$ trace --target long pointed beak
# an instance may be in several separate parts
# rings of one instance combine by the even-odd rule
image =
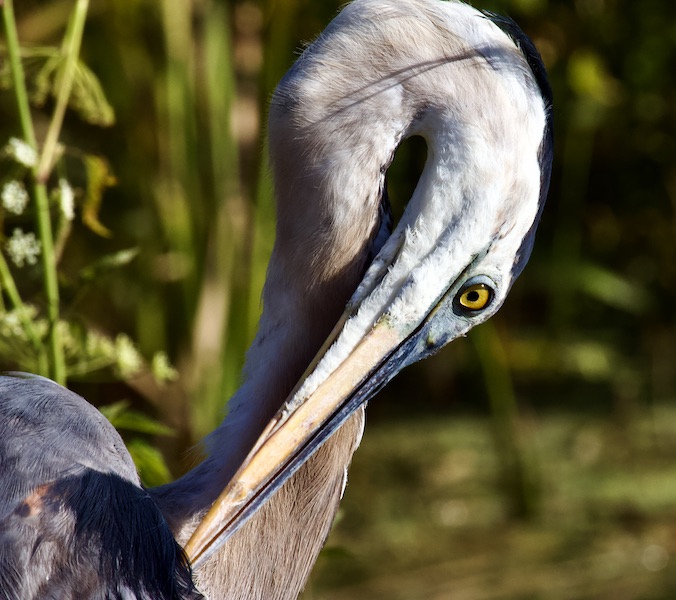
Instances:
[[[352,315],[345,313],[300,382],[277,414],[268,425],[239,469],[186,544],[185,551],[196,569],[244,523],[349,417],[355,410],[366,402],[405,366],[435,352],[448,341],[464,333],[470,326],[452,327],[448,313],[451,308],[447,293],[422,321],[403,332],[385,315],[362,337],[347,356],[333,370],[325,373],[326,356],[332,344],[343,332]]]
[[[453,285],[423,317],[404,326],[396,324],[385,312],[334,368],[326,366],[336,362],[328,359],[335,341],[349,328],[354,312],[348,308],[306,372],[281,409],[268,425],[239,469],[195,531],[184,548],[195,570],[257,511],[276,490],[361,406],[371,398],[404,367],[434,353],[451,340],[463,334],[473,325],[487,318],[489,314],[471,320],[460,319],[453,313]]]

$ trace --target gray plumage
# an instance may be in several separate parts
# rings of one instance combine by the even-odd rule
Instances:
[[[193,590],[188,563],[157,506],[141,485],[134,465],[118,433],[100,413],[79,396],[44,378],[17,374],[0,378],[0,598],[23,600],[75,599],[88,600],[146,599],[151,600],[195,600],[202,597]]]

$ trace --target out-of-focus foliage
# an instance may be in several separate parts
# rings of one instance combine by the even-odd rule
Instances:
[[[64,56],[57,47],[23,47],[21,52],[28,79],[30,99],[34,106],[43,107],[49,98],[55,98],[58,94],[60,83],[60,70],[63,66]],[[84,62],[77,60],[72,92],[69,101],[69,105],[83,120],[94,125],[109,126],[114,123],[114,111],[108,102],[96,76]],[[9,71],[9,65],[5,62],[0,69],[0,81],[4,88],[12,88],[11,75]]]
[[[661,409],[676,402],[676,78],[676,4],[668,0],[489,0],[475,5],[512,16],[534,40],[544,58],[554,87],[556,154],[551,191],[531,261],[493,325],[469,341],[457,341],[438,356],[402,373],[370,408],[370,428],[389,432],[412,456],[425,455],[425,436],[406,436],[401,424],[435,414],[438,420],[479,419],[494,435],[479,443],[481,456],[501,457],[501,468],[477,472],[478,484],[494,495],[479,520],[488,527],[510,527],[515,516],[589,524],[595,511],[626,515],[602,522],[613,533],[599,542],[607,545],[610,566],[614,551],[659,546],[673,564],[672,546],[657,539],[674,533],[666,503],[636,504],[633,496],[605,494],[594,486],[614,485],[613,470],[646,464],[667,474],[669,445],[658,434],[637,437],[637,423],[673,419],[673,411]],[[185,0],[112,0],[90,6],[78,71],[105,114],[108,105],[114,109],[115,123],[106,129],[84,121],[75,106],[67,113],[61,138],[63,158],[49,185],[56,195],[62,177],[75,189],[76,216],[60,255],[59,272],[63,314],[81,336],[100,335],[112,341],[121,333],[136,341],[145,366],[156,352],[166,352],[160,364],[176,380],[161,387],[144,374],[130,379],[130,386],[91,386],[92,379],[109,379],[114,362],[88,374],[84,384],[71,364],[72,384],[101,405],[131,397],[134,410],[153,410],[177,435],[158,442],[176,475],[186,466],[180,460],[186,447],[216,425],[238,380],[245,350],[254,333],[265,266],[274,237],[274,205],[264,161],[264,115],[270,93],[303,42],[309,41],[326,25],[341,3],[323,0]],[[391,561],[392,571],[373,574],[366,563],[412,553],[416,536],[438,512],[448,521],[475,497],[451,497],[449,506],[420,511],[420,522],[406,522],[376,549],[359,541],[365,530],[380,538],[380,524],[361,530],[356,476],[336,538],[349,552],[354,539],[356,568],[366,576],[389,577],[442,560],[447,547],[407,563]],[[36,77],[51,56],[44,49],[58,47],[72,9],[70,0],[24,0],[15,8],[27,67],[35,56],[30,90],[43,90],[42,106],[33,108],[38,137],[42,139],[53,104],[52,79]],[[555,462],[566,443],[585,445],[589,440],[570,432],[561,442],[556,431],[585,430],[587,418],[602,438],[620,439],[624,455],[609,454],[592,475],[561,477],[577,466]],[[414,142],[401,147],[389,177],[391,198],[401,207],[414,184],[425,152]],[[380,470],[384,483],[363,496],[377,505],[390,506],[392,478],[426,498],[428,468],[412,460],[397,471]],[[549,566],[580,556],[581,542],[544,528],[538,542],[550,549]],[[0,147],[20,134],[11,89],[0,94]],[[3,335],[0,344],[0,368],[14,368],[32,348]],[[475,542],[461,531],[450,539],[457,552],[480,557],[492,551],[490,534]],[[27,265],[15,272],[22,297],[39,298],[40,267]],[[0,324],[24,336],[27,316],[5,311]],[[32,233],[30,222],[7,214],[2,220],[3,245],[18,225]],[[1,183],[23,177],[3,156]],[[420,598],[414,589],[386,589],[386,598]],[[629,597],[662,597],[651,582]],[[502,557],[514,544],[533,542],[517,535],[496,549]],[[672,493],[662,477],[654,476],[654,495]],[[329,584],[341,586],[321,564],[322,595]],[[550,501],[551,489],[564,481],[572,490]],[[601,587],[575,597],[618,597]],[[95,173],[85,157],[95,157],[106,168]],[[389,517],[384,509],[368,514],[368,520]],[[446,598],[450,592],[441,585],[433,597]],[[0,65],[0,82],[7,83],[5,62]],[[402,513],[410,504],[410,495],[399,500]],[[658,572],[645,567],[636,581]],[[537,592],[515,590],[513,598]],[[463,433],[448,425],[449,436]]]
[[[472,600],[561,599],[671,599],[676,592],[673,564],[675,549],[673,498],[676,492],[676,467],[672,458],[676,449],[676,413],[672,405],[636,420],[632,447],[605,418],[584,413],[548,414],[537,420],[538,455],[547,466],[542,515],[532,523],[508,518],[503,496],[496,494],[495,481],[500,478],[503,461],[494,451],[494,439],[484,417],[458,414],[452,419],[429,418],[384,423],[370,431],[351,470],[349,489],[341,506],[340,517],[303,600],[403,600],[468,598]],[[641,463],[634,459],[640,447]]]

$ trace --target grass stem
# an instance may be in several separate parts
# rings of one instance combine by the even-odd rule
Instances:
[[[64,55],[64,65],[61,71],[56,104],[37,166],[33,170],[34,179],[33,192],[36,208],[36,222],[42,248],[43,281],[47,304],[49,364],[48,375],[62,385],[66,379],[65,359],[58,329],[60,306],[56,258],[46,185],[58,152],[58,141],[74,80],[89,0],[78,0],[68,26],[62,47]],[[5,0],[3,7],[4,26],[11,70],[23,136],[32,149],[38,150],[32,121],[20,51],[12,0]],[[10,296],[16,288],[12,281],[10,286],[3,282]]]
[[[28,144],[36,151],[37,144],[34,132],[24,75],[13,7],[13,0],[4,0],[2,5],[3,25],[6,38],[8,55],[11,73],[23,136]]]
[[[52,170],[53,164],[58,152],[58,140],[71,92],[76,70],[89,0],[78,0],[68,26],[62,46],[62,51],[65,58],[58,83],[58,92],[54,112],[46,135],[44,144],[38,164],[36,178],[39,184],[45,184]]]
[[[4,256],[0,252],[0,289],[4,289],[13,308],[17,310],[17,314],[26,335],[35,349],[38,369],[40,374],[46,374],[48,371],[48,364],[47,357],[40,339],[26,310],[9,268]]]
[[[33,150],[37,150],[37,144],[34,131],[24,74],[13,6],[13,0],[5,0],[2,5],[3,24],[7,45],[8,56],[19,118],[23,137]],[[19,310],[19,317],[28,337],[36,350],[38,369],[43,374],[49,374],[47,358],[41,341],[25,311]],[[0,284],[6,292],[10,302],[15,309],[23,309],[24,305],[4,256],[0,252]]]

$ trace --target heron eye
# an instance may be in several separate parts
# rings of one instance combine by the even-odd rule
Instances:
[[[477,283],[469,286],[463,290],[461,292],[458,297],[458,302],[463,309],[470,311],[479,311],[486,307],[491,301],[493,297],[493,290],[485,284],[481,283]]]

